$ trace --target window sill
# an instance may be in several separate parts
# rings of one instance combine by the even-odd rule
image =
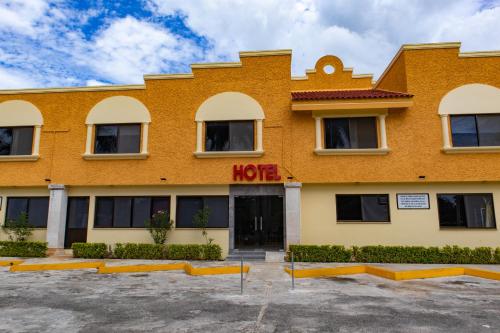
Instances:
[[[35,161],[39,159],[39,155],[1,155],[0,157],[0,161]]]
[[[454,230],[462,231],[467,230],[492,230],[496,231],[498,229],[495,227],[463,227],[459,226],[455,227],[451,226],[442,226],[438,229],[440,229],[440,231],[447,230],[445,231]]]
[[[83,159],[88,160],[131,160],[144,159],[148,158],[149,154],[147,153],[126,153],[120,154],[116,153],[118,154],[84,154],[82,155]]]
[[[466,153],[500,153],[500,146],[479,146],[477,147],[454,147],[444,148],[440,149],[445,153],[447,154]]]
[[[374,224],[391,224],[391,222],[389,221],[375,221],[371,222],[367,221],[337,221],[337,224],[361,224],[365,225]]]
[[[317,155],[385,155],[389,153],[391,149],[385,148],[370,148],[366,149],[315,149],[314,152]]]
[[[264,155],[264,151],[213,151],[215,152],[209,151],[211,152],[194,152],[195,157],[200,158],[215,158],[236,157],[259,157]]]

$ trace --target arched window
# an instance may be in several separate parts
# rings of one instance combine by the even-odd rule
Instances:
[[[195,156],[202,158],[211,157],[238,156],[259,156],[263,154],[262,131],[265,116],[261,106],[256,100],[245,94],[237,92],[225,92],[213,96],[207,99],[199,108],[196,113],[195,120],[197,124],[197,140]]]
[[[452,90],[445,95],[441,101],[439,107],[439,113],[442,123],[443,150],[450,153],[457,152],[487,152],[500,151],[500,89],[495,87],[483,84],[467,84]]]
[[[138,159],[142,159],[148,156],[147,144],[148,140],[148,127],[151,121],[151,118],[148,110],[141,102],[134,98],[126,96],[113,96],[105,99],[95,105],[91,110],[86,118],[87,132],[86,148],[84,156],[85,159],[126,159],[131,158]]]
[[[31,160],[37,160],[39,156],[39,151],[41,128],[43,124],[43,118],[40,111],[32,103],[21,100],[11,100],[0,103],[0,160],[14,161]]]

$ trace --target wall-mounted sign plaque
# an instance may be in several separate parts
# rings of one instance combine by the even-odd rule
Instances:
[[[397,194],[397,209],[430,209],[429,198],[429,193],[403,193],[401,194]]]

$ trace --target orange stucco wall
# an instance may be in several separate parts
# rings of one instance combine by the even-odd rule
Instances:
[[[0,162],[0,186],[45,186],[47,177],[54,183],[79,186],[106,185],[142,185],[225,184],[232,183],[232,164],[261,163],[277,163],[284,182],[291,175],[294,181],[307,183],[392,182],[416,182],[419,175],[426,175],[426,181],[498,181],[500,177],[500,153],[446,155],[442,153],[441,125],[437,110],[441,98],[450,90],[466,83],[482,83],[500,87],[500,57],[458,58],[459,49],[404,50],[380,84],[379,88],[414,93],[414,106],[410,108],[390,110],[386,120],[389,154],[380,156],[318,156],[313,153],[315,139],[314,120],[310,112],[290,112],[290,92],[294,90],[327,89],[367,89],[372,87],[371,78],[352,78],[350,71],[336,71],[337,75],[309,74],[308,80],[291,80],[291,55],[241,57],[242,67],[193,69],[194,78],[167,80],[147,79],[145,89],[117,91],[25,93],[16,95],[0,94],[0,101],[19,99],[30,101],[40,109],[44,118],[40,146],[40,159],[35,162]],[[265,113],[263,135],[264,157],[199,159],[195,157],[196,135],[195,113],[202,102],[211,96],[226,91],[237,91],[247,94],[259,102]],[[90,109],[102,99],[115,95],[125,95],[137,98],[148,107],[152,120],[149,130],[149,157],[144,160],[113,160],[89,161],[82,158],[85,147],[86,134],[85,119]],[[166,177],[166,182],[161,182],[160,177]]]

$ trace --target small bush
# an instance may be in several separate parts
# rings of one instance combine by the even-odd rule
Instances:
[[[293,252],[294,256],[294,261],[303,262],[350,262],[353,252],[351,249],[347,249],[343,246],[329,245],[322,245],[318,246],[314,245],[290,245],[290,252]],[[290,255],[288,255],[286,260],[291,260]]]
[[[167,255],[168,259],[177,260],[221,260],[222,254],[222,250],[220,246],[216,244],[172,244],[167,246]]]
[[[495,249],[494,254],[494,258],[493,262],[496,264],[500,264],[500,247],[499,247]]]
[[[354,247],[351,249],[346,249],[342,246],[316,245],[290,245],[290,251],[293,251],[295,260],[305,262],[347,262],[351,261],[369,263],[405,263],[428,264],[485,264],[500,263],[500,248],[494,249],[487,247],[480,247],[472,249],[467,247],[451,246],[446,246],[442,248],[434,247],[406,246],[372,246]]]
[[[143,244],[127,243],[123,244],[117,243],[114,250],[113,255],[114,258],[125,259],[166,259],[166,249],[165,245],[159,244]]]
[[[100,259],[104,258],[109,256],[106,244],[102,243],[73,243],[71,247],[73,251],[73,257],[77,258]]]
[[[15,241],[17,242],[9,241],[0,241],[0,257],[47,257],[47,243],[43,242],[25,241]]]
[[[127,243],[123,244],[117,243],[113,252],[113,257],[121,259],[160,259],[183,260],[221,260],[222,254],[222,250],[220,246],[216,244],[173,244],[169,245],[155,244],[141,244]]]

